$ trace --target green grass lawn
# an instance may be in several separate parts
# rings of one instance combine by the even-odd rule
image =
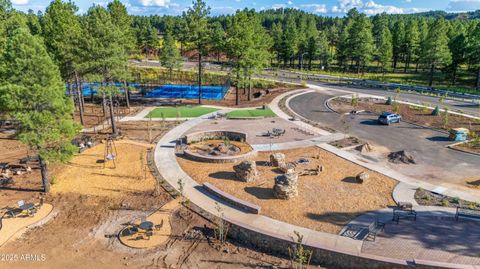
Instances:
[[[152,117],[153,118],[163,118],[161,117],[170,118],[192,118],[201,116],[218,110],[219,109],[208,107],[196,106],[194,107],[186,106],[184,107],[162,107],[156,108],[149,113],[146,118]]]
[[[230,118],[245,118],[264,117],[274,117],[277,115],[269,108],[265,109],[261,109],[245,110],[237,110],[227,113],[227,117]]]

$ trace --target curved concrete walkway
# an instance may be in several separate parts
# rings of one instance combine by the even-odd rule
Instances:
[[[192,127],[206,120],[207,114],[206,116],[185,122],[168,132],[157,144],[155,150],[154,160],[159,172],[167,182],[178,190],[178,182],[180,178],[184,183],[184,196],[188,198],[191,202],[210,214],[217,216],[222,216],[227,221],[241,227],[279,239],[294,242],[295,232],[299,232],[304,238],[305,245],[311,246],[316,248],[332,250],[337,249],[343,253],[356,256],[361,255],[361,250],[362,242],[341,236],[315,231],[276,220],[265,216],[246,213],[238,208],[225,203],[220,199],[204,191],[201,185],[194,180],[180,168],[176,158],[175,151],[176,139]],[[221,208],[221,214],[216,207],[218,204]]]

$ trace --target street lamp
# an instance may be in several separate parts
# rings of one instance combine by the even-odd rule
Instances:
[[[303,80],[303,58],[305,54],[308,54],[308,52],[305,52],[301,54],[300,67],[300,72],[301,80]]]

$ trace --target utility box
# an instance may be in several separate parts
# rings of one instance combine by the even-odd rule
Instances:
[[[465,128],[453,128],[455,129],[451,129],[449,133],[449,139],[452,141],[465,141],[469,138],[468,137],[469,130]]]

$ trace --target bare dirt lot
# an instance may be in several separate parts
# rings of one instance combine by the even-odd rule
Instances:
[[[305,176],[299,178],[299,196],[290,200],[279,200],[274,198],[272,190],[275,176],[280,175],[278,170],[266,165],[270,154],[266,152],[259,153],[255,160],[261,177],[255,182],[247,183],[237,180],[233,168],[233,164],[221,164],[199,163],[179,157],[178,160],[182,168],[199,183],[209,182],[224,191],[262,207],[262,214],[293,224],[321,231],[332,233],[338,233],[344,225],[357,216],[371,210],[376,210],[394,204],[391,194],[393,189],[397,182],[380,174],[369,171],[370,179],[365,183],[361,184],[355,183],[354,178],[357,174],[366,170],[358,166],[316,147],[307,148],[284,151],[288,161],[294,161],[300,158],[308,158],[311,164],[298,166],[297,171],[322,165],[325,170],[317,176]]]

